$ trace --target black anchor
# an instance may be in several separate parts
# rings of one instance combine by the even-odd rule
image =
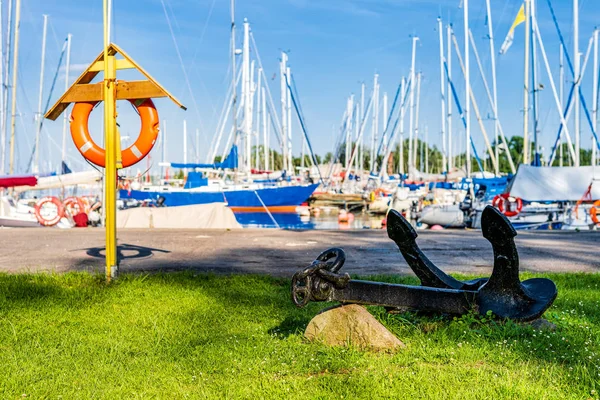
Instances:
[[[523,282],[519,281],[519,270],[518,255],[514,240],[516,232],[506,217],[493,207],[487,206],[482,215],[483,236],[492,243],[494,254],[494,269],[490,278],[463,282],[450,277],[433,264],[418,247],[415,241],[417,234],[407,221],[398,213],[392,210],[388,215],[388,236],[395,241],[404,257],[421,282],[422,286],[401,285],[359,280],[350,280],[348,275],[337,274],[346,259],[342,249],[331,249],[323,253],[307,268],[295,274],[292,280],[292,301],[301,308],[310,301],[337,301],[344,303],[379,305],[389,308],[406,308],[423,311],[431,311],[462,315],[472,309],[484,315],[489,311],[498,317],[526,321],[540,317],[553,302],[557,294],[556,286],[551,280],[544,278],[529,279]]]

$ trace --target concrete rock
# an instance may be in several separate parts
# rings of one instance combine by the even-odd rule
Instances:
[[[363,307],[358,305],[345,305],[324,310],[312,319],[306,328],[305,335],[309,340],[317,340],[331,346],[343,346],[350,345],[365,349],[378,351],[395,350],[406,346],[395,336],[390,332]]]
[[[555,324],[547,320],[542,318],[539,318],[535,320],[530,322],[529,321],[529,325],[533,327],[534,329],[538,330],[555,331],[557,327],[556,326]]]

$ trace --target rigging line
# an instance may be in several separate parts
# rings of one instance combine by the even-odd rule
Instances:
[[[207,29],[210,20],[213,13],[214,8],[216,1],[217,0],[213,0],[204,24],[202,31],[198,40],[197,46],[194,55],[190,64],[190,67],[194,66],[198,53]]]
[[[270,111],[274,112],[275,107],[269,86],[266,82],[268,82],[258,49],[252,31],[250,31],[250,35],[251,43],[255,52],[259,67],[262,71],[263,77],[265,79],[265,85],[269,99],[270,106],[272,110]],[[276,112],[272,116],[277,125],[278,126],[274,126],[275,132],[279,137],[281,143],[281,125]]]
[[[58,37],[54,28],[52,20],[51,21],[49,17],[50,22],[50,26],[53,37],[55,42],[56,48],[58,51],[60,48],[60,43],[58,39]]]
[[[467,123],[459,98],[456,89],[452,80],[450,79],[448,69],[447,61],[444,61],[444,67],[447,80],[450,85],[454,101],[457,108],[458,113],[462,121],[465,128]],[[478,165],[482,173],[484,170],[479,157],[472,137],[470,137],[471,146],[473,150],[473,154],[475,157]]]
[[[47,99],[44,109],[43,114],[38,117],[42,119],[39,128],[41,132],[44,125],[45,118],[41,118],[46,112],[49,108],[50,103],[60,69],[62,62],[66,49],[68,41],[67,37],[64,42],[60,57],[57,66],[56,71],[54,75],[51,87]],[[34,146],[30,157],[27,172],[32,164],[34,154],[36,150]]]
[[[174,43],[177,55],[179,59],[184,76],[191,97],[201,130],[202,136],[205,136],[205,132],[204,128],[197,104],[188,76],[180,51],[172,26],[170,19],[168,15],[164,0],[161,0],[161,2],[167,22],[171,35],[172,39]]]
[[[299,119],[300,124],[302,128],[311,156],[315,166],[317,167],[317,170],[321,184],[325,184],[319,168],[318,167],[318,163],[312,147],[304,121],[299,112],[299,107],[295,97],[292,91],[287,74],[285,74],[286,84],[289,90],[291,95],[291,99]]]

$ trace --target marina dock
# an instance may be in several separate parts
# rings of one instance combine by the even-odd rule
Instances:
[[[412,274],[395,245],[383,230],[354,230],[350,231],[254,229],[232,230],[161,230],[121,229],[118,233],[120,272],[151,272],[185,270],[223,274],[237,273],[248,274],[266,274],[279,277],[291,277],[299,267],[307,266],[321,251],[331,247],[341,247],[346,251],[347,261],[343,271],[359,275],[390,274]],[[0,229],[0,242],[4,244],[0,257],[0,271],[9,273],[86,271],[103,273],[104,267],[104,229],[16,229]],[[530,231],[519,233],[516,239],[522,272],[597,272],[600,268],[600,260],[597,255],[598,232]],[[491,245],[481,235],[480,231],[447,230],[443,231],[420,231],[417,242],[434,263],[446,272],[490,275],[493,258]]]

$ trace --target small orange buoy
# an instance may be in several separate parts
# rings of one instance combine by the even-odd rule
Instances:
[[[343,223],[348,223],[353,221],[354,220],[354,216],[353,214],[346,211],[347,210],[341,209],[338,216],[338,222]]]

